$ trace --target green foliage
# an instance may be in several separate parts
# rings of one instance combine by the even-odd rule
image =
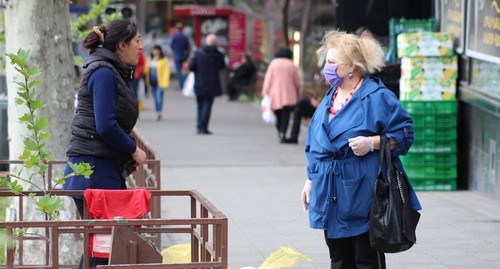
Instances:
[[[100,0],[96,3],[92,4],[91,8],[89,9],[89,13],[80,15],[76,21],[71,23],[71,37],[73,42],[77,42],[81,41],[92,31],[92,27],[90,27],[89,23],[100,20],[104,24],[112,20],[122,18],[122,14],[119,12],[112,14],[105,14],[105,10],[108,6],[110,0]],[[83,57],[79,56],[74,56],[73,61],[75,65],[81,65],[84,61]]]
[[[48,189],[48,184],[53,184],[52,182],[46,183],[46,175],[48,167],[48,162],[54,158],[54,155],[48,152],[45,148],[44,140],[49,139],[53,135],[47,130],[50,126],[50,122],[45,115],[40,115],[39,110],[43,108],[46,104],[42,101],[36,98],[39,96],[33,87],[43,82],[42,80],[32,80],[41,74],[40,68],[35,65],[30,65],[29,60],[30,52],[20,48],[16,54],[8,53],[6,55],[11,61],[11,63],[22,76],[22,81],[15,82],[19,87],[17,91],[18,96],[15,100],[16,104],[27,107],[27,112],[22,115],[18,120],[29,130],[29,134],[23,139],[24,150],[18,158],[23,161],[23,166],[17,174],[10,174],[8,175],[0,174],[0,187],[9,187],[11,192],[17,195],[23,192],[23,182],[43,192],[44,196],[38,197],[31,193],[27,195],[33,202],[37,206],[37,210],[45,214],[46,218],[50,220],[56,219],[62,206],[62,199],[51,195]],[[75,164],[71,163],[70,166],[74,172],[59,179],[54,180],[55,184],[52,189],[60,184],[64,184],[65,180],[69,177],[77,175],[89,178],[93,171],[88,163]],[[29,178],[23,178],[22,175],[25,169],[30,173]],[[41,177],[43,181],[41,185],[33,179]]]
[[[93,21],[100,19],[103,25],[112,20],[117,19],[122,17],[121,13],[117,12],[113,14],[105,14],[105,10],[108,6],[110,0],[99,0],[97,3],[93,4],[89,10],[89,13],[81,15],[78,18],[75,22],[71,23],[71,28],[72,38],[75,43],[82,40],[89,34],[92,29],[88,24]]]

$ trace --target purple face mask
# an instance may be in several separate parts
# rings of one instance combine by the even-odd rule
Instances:
[[[323,72],[324,77],[326,80],[331,86],[338,87],[343,84],[344,78],[338,76],[337,71],[338,67],[337,65],[333,65],[327,64],[329,65],[325,65]]]

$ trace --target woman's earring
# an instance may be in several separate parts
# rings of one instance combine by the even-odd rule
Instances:
[[[352,73],[348,73],[350,74],[348,75],[351,80],[353,78],[353,74]]]

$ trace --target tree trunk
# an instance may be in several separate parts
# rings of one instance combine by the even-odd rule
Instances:
[[[55,155],[57,160],[64,160],[66,149],[68,145],[70,132],[70,124],[74,110],[74,71],[72,46],[69,33],[70,31],[69,0],[10,0],[5,2],[5,25],[6,49],[7,53],[16,53],[19,48],[31,51],[30,62],[40,66],[43,74],[38,78],[45,81],[41,84],[37,85],[35,89],[40,93],[39,98],[47,104],[41,111],[41,114],[46,115],[51,124],[50,131],[54,137],[46,141],[46,149]],[[23,149],[23,138],[27,132],[26,126],[18,122],[18,118],[26,111],[24,107],[16,106],[14,101],[17,96],[17,85],[12,82],[21,80],[21,77],[10,64],[6,64],[6,71],[9,105],[8,111],[9,117],[8,123],[10,159],[17,159]]]
[[[283,9],[283,30],[285,45],[288,49],[289,47],[288,28],[288,13],[290,0],[285,0],[284,6]]]
[[[56,160],[66,160],[65,152],[68,145],[70,132],[70,124],[74,110],[74,74],[73,55],[70,37],[70,27],[69,0],[4,0],[6,53],[16,53],[20,48],[31,51],[29,62],[40,67],[42,72],[41,76],[35,78],[45,81],[34,88],[39,94],[37,98],[45,102],[46,106],[39,111],[39,115],[45,115],[52,124],[48,130],[54,136],[45,141],[46,145],[45,149],[54,154]],[[29,133],[25,125],[20,123],[18,118],[28,111],[26,107],[16,105],[17,91],[18,85],[13,82],[24,80],[7,60],[6,69],[6,75],[8,94],[8,126],[10,159],[17,160],[24,149],[23,140]],[[44,256],[45,251],[43,245],[34,244],[30,246],[25,244],[24,262],[39,264],[40,258]],[[60,261],[53,262],[63,264],[69,260],[74,264],[77,260],[77,254],[67,255],[63,252],[74,251],[75,240],[66,240],[62,239],[60,249]],[[24,208],[25,220],[32,220],[43,221],[43,216],[35,210],[35,206],[30,202],[26,202]],[[60,219],[74,218],[74,211],[60,212],[68,216],[61,215]],[[33,180],[41,186],[41,177]],[[71,198],[66,198],[65,203],[71,204]],[[30,171],[24,171],[24,178],[29,175]],[[16,167],[11,167],[12,172],[17,173]],[[27,186],[25,190],[31,190]],[[67,246],[68,242],[72,246]]]
[[[304,15],[302,21],[301,29],[300,46],[300,62],[299,66],[300,70],[304,71],[305,69],[306,58],[307,44],[307,39],[309,35],[310,22],[311,8],[312,0],[305,0]]]

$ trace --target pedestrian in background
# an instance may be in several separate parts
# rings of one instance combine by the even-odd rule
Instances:
[[[216,96],[222,95],[220,73],[226,66],[224,59],[224,54],[219,51],[217,47],[217,36],[214,34],[210,34],[206,36],[205,45],[199,48],[194,54],[189,64],[189,70],[194,72],[195,83],[194,84],[194,88],[197,104],[197,134],[202,134],[207,135],[212,134],[208,128],[213,103]]]
[[[240,94],[241,89],[250,84],[252,80],[255,76],[257,70],[250,56],[246,54],[243,54],[240,61],[239,65],[229,74],[228,93],[228,97],[229,101],[234,101],[238,100]]]
[[[148,58],[146,62],[144,71],[146,78],[146,85],[150,88],[152,93],[154,97],[156,114],[156,119],[157,121],[161,120],[162,115],[164,91],[169,87],[170,81],[170,69],[169,64],[167,59],[163,53],[161,46],[155,45],[150,56]]]
[[[190,53],[190,42],[187,36],[182,32],[183,28],[182,23],[178,22],[176,25],[176,29],[177,31],[173,34],[171,42],[171,48],[173,52],[175,66],[176,70],[176,74],[179,82],[180,89],[183,89],[184,83],[186,77],[182,69],[183,63],[187,61]]]
[[[274,58],[270,63],[267,69],[263,83],[262,96],[270,96],[271,100],[271,108],[275,113],[277,118],[276,127],[278,131],[278,136],[281,143],[285,143],[287,130],[289,124],[290,114],[293,110],[296,103],[301,95],[299,70],[292,61],[293,55],[289,48],[281,48],[276,54]]]
[[[301,201],[305,210],[309,210],[309,219],[311,228],[322,229],[329,250],[332,269],[369,268],[385,268],[385,255],[371,248],[368,233],[370,223],[369,218],[374,186],[378,171],[378,150],[380,146],[380,135],[386,135],[391,141],[393,161],[400,171],[404,171],[398,156],[406,154],[413,142],[414,134],[412,120],[407,112],[402,107],[395,95],[383,85],[380,79],[366,75],[381,69],[384,65],[384,56],[381,46],[372,38],[365,38],[343,32],[329,31],[323,38],[321,47],[318,51],[319,55],[326,54],[326,61],[323,72],[326,80],[331,86],[315,113],[309,125],[305,149],[308,162],[307,171],[307,179],[301,194]],[[414,191],[410,195],[410,205],[417,210],[422,209]]]
[[[309,97],[305,96],[300,98],[298,102],[294,105],[293,114],[293,119],[292,128],[291,132],[290,137],[285,139],[284,143],[291,144],[297,144],[300,131],[301,124],[302,118],[312,118],[313,115],[321,100],[314,96]]]
[[[138,58],[138,62],[135,66],[133,79],[132,82],[134,93],[138,101],[139,105],[139,109],[141,110],[141,103],[139,99],[139,91],[140,81],[143,79],[144,73],[145,60],[142,50]]]
[[[82,43],[91,52],[83,66],[84,70],[79,88],[77,108],[71,124],[72,131],[69,146],[67,151],[68,161],[65,171],[65,175],[72,173],[69,163],[89,163],[94,170],[89,179],[79,176],[68,177],[63,185],[63,190],[108,189],[126,189],[125,178],[145,162],[146,156],[145,152],[137,146],[134,140],[130,135],[136,123],[139,114],[137,100],[131,85],[133,66],[137,64],[142,48],[140,36],[135,24],[127,20],[113,20],[105,26],[95,26]],[[83,219],[83,196],[76,196],[74,200],[80,215]],[[94,267],[98,264],[107,264],[107,258],[90,258],[90,266]]]

